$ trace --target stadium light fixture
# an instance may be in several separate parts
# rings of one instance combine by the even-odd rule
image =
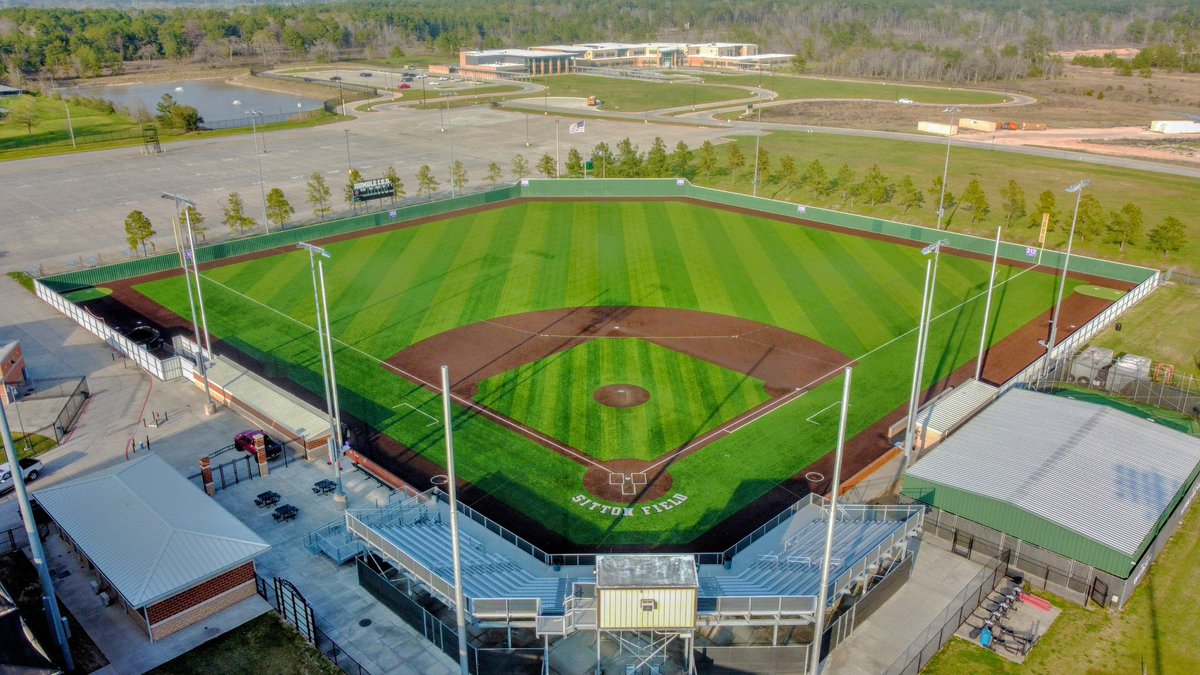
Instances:
[[[1063,262],[1053,315],[1051,322],[1049,338],[1046,344],[1046,353],[1040,375],[1039,381],[1043,383],[1049,372],[1052,352],[1055,346],[1060,316],[1061,304],[1065,288],[1065,283],[1069,268],[1069,264],[1073,243],[1073,236],[1076,228],[1077,220],[1082,193],[1092,182],[1088,179],[1084,179],[1069,187],[1064,192],[1076,194],[1076,201],[1069,234],[1067,248]]]
[[[195,209],[196,205],[193,201],[177,194],[163,192],[161,198],[174,201],[176,206],[176,219],[173,228],[188,291],[189,306],[192,314],[193,333],[198,353],[198,363],[206,397],[205,414],[210,415],[215,413],[216,406],[212,398],[208,374],[208,363],[211,356],[211,342],[206,342],[207,335],[206,320],[201,320],[205,327],[205,334],[201,334],[197,320],[196,302],[193,296],[193,280],[189,270],[189,259],[194,267],[195,295],[199,297],[200,315],[204,316],[202,297],[194,244],[194,238],[189,209]],[[179,218],[181,205],[184,206],[183,213],[186,229],[181,233]]]
[[[948,169],[950,153],[951,129],[947,127],[947,140],[943,176],[937,214],[937,229],[941,230],[944,213],[944,200],[948,175]],[[961,111],[958,107],[951,106],[942,111],[950,116]]]
[[[304,242],[297,242],[296,248],[308,251],[313,285],[316,316],[316,325],[326,403],[327,420],[330,426],[329,451],[329,462],[333,465],[336,479],[335,502],[345,507],[347,497],[343,488],[341,461],[344,441],[341,429],[332,339],[328,316],[328,311],[322,260],[317,257],[329,259],[331,255],[326,249]]]

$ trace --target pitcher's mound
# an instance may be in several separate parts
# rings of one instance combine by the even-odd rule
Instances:
[[[616,408],[632,408],[646,403],[650,398],[650,393],[645,389],[639,386],[628,384],[613,384],[601,387],[594,392],[593,397],[599,403],[606,406]]]

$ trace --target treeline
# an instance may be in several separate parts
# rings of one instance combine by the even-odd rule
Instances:
[[[1067,48],[1170,45],[1184,64],[1194,63],[1200,42],[1200,7],[1190,0],[1153,0],[1149,4],[1120,0],[1072,0],[1044,3],[1009,0],[863,0],[853,3],[811,0],[782,3],[770,0],[596,0],[410,0],[404,3],[361,0],[341,3],[136,9],[114,8],[75,9],[22,7],[0,10],[0,78],[12,83],[39,77],[85,77],[123,72],[124,64],[141,59],[169,59],[207,63],[251,55],[267,61],[296,58],[336,59],[343,55],[381,57],[416,50],[450,55],[462,48],[488,48],[585,41],[696,41],[723,40],[757,42],[767,51],[798,53],[796,67],[834,74],[943,81],[977,81],[1054,73],[1062,64],[1052,51]]]

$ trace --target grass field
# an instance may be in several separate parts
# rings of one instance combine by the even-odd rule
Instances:
[[[891,101],[907,98],[917,103],[936,104],[991,104],[1004,102],[1005,98],[1001,93],[946,87],[926,87],[888,83],[842,80],[766,73],[762,75],[756,74],[704,76],[706,84],[734,84],[744,86],[758,86],[777,93],[780,100],[825,99],[865,99]]]
[[[548,97],[581,97],[596,96],[604,102],[602,108],[607,111],[636,112],[747,98],[751,96],[750,92],[732,87],[707,84],[693,84],[689,82],[659,82],[580,75],[555,75],[534,78],[532,82],[549,87]]]
[[[66,109],[63,101],[44,96],[20,96],[19,101],[33,101],[39,122],[30,130],[7,115],[0,119],[0,151],[18,149],[30,142],[57,140],[69,140]],[[77,139],[104,134],[129,132],[139,128],[138,124],[126,116],[114,113],[104,113],[79,105],[69,105],[72,125]],[[3,107],[11,109],[16,103],[16,99],[6,99]]]
[[[956,637],[933,659],[923,672],[929,675],[978,675],[1006,674],[1057,675],[1064,673],[1095,675],[1146,673],[1153,675],[1183,675],[1200,672],[1200,650],[1195,649],[1191,633],[1200,617],[1200,588],[1195,583],[1195,571],[1200,565],[1200,515],[1193,507],[1121,612],[1082,608],[1055,598],[1050,598],[1063,612],[1033,651],[1022,667]]]
[[[299,632],[279,619],[275,612],[268,612],[193,649],[150,671],[154,675],[202,675],[215,672],[233,675],[255,675],[262,673],[285,675],[333,675],[342,672],[305,641]]]
[[[1171,410],[1140,403],[1103,392],[1084,387],[1068,386],[1056,390],[1053,394],[1117,409],[1143,419],[1148,419],[1171,429],[1200,437],[1200,422],[1188,415]]]
[[[994,238],[996,227],[1005,225],[1005,241],[1036,243],[1038,228],[1030,227],[1025,217],[1007,227],[1001,206],[1000,189],[1012,178],[1025,191],[1025,206],[1030,209],[1042,190],[1055,190],[1063,225],[1050,233],[1048,245],[1064,249],[1073,203],[1063,189],[1084,177],[1093,180],[1087,191],[1099,200],[1105,214],[1131,202],[1143,209],[1145,228],[1139,242],[1119,251],[1119,246],[1077,234],[1074,249],[1079,254],[1160,268],[1173,266],[1200,272],[1200,220],[1185,206],[1200,201],[1200,182],[1194,178],[983,149],[954,147],[951,152],[948,190],[960,196],[971,179],[978,179],[989,201],[991,213],[972,224],[970,212],[960,209],[948,211],[947,229]],[[934,227],[937,196],[926,192],[934,178],[941,176],[946,145],[799,132],[776,132],[762,138],[761,147],[767,151],[774,171],[783,155],[792,155],[801,173],[814,158],[821,161],[831,179],[843,163],[855,171],[855,181],[861,180],[868,167],[877,164],[891,184],[898,184],[907,174],[925,195],[925,205],[906,211],[892,201],[874,205],[858,201],[841,203],[839,190],[827,197],[815,196],[811,190],[768,180],[759,185],[759,195]],[[1168,257],[1142,247],[1147,232],[1171,214],[1181,220],[1187,229],[1188,244],[1180,251]],[[753,180],[748,171],[733,178],[726,172],[710,177],[698,176],[696,183],[750,194]],[[754,137],[735,138],[746,158],[754,157]],[[723,171],[726,165],[724,148],[717,149]]]
[[[383,361],[409,345],[459,326],[521,312],[584,306],[641,306],[691,309],[735,316],[784,328],[824,343],[857,360],[849,432],[853,436],[907,400],[925,258],[916,249],[682,202],[524,202],[408,228],[327,244],[332,256],[326,272],[343,409],[438,464],[445,464],[440,431],[414,409],[437,410],[436,395],[391,371]],[[841,380],[836,377],[734,434],[728,435],[671,466],[674,489],[690,496],[686,506],[656,516],[618,519],[568,505],[581,490],[582,466],[510,432],[487,419],[457,411],[458,475],[580,544],[687,543],[833,449],[837,415],[806,420],[840,398]],[[204,294],[211,331],[217,336],[314,392],[321,391],[308,258],[299,252],[207,269]],[[935,382],[975,356],[988,263],[943,254],[924,382]],[[998,341],[1051,305],[1056,280],[1049,274],[1002,267],[997,275],[1005,290],[993,308],[991,342]],[[140,284],[134,288],[183,316],[188,306],[183,279],[171,278]],[[543,415],[574,416],[577,412],[552,400]]]
[[[1131,353],[1150,357],[1155,363],[1163,362],[1175,365],[1177,373],[1200,377],[1200,342],[1197,338],[1197,327],[1200,323],[1200,287],[1174,282],[1162,287],[1121,317],[1122,330],[1118,332],[1112,326],[1092,340],[1090,344],[1113,349],[1116,354]]]
[[[597,339],[481,382],[476,400],[499,412],[542,431],[602,461],[625,458],[649,460],[671,450],[767,400],[763,382],[672,350],[637,339]],[[630,384],[648,389],[651,399],[641,406],[621,409],[602,405],[592,397],[596,389],[609,384]],[[561,409],[571,410],[573,414],[563,416]]]

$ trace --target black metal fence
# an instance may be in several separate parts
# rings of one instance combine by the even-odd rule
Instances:
[[[247,453],[241,453],[244,455],[211,467],[214,481],[214,485],[217,491],[226,489],[241,482],[261,478],[261,474],[256,456]],[[293,449],[289,446],[285,445],[276,457],[268,460],[268,470],[274,470],[281,467],[286,467],[296,461]],[[204,485],[202,471],[188,476],[189,480],[203,489]],[[216,456],[228,451],[232,448],[234,452],[242,452],[232,446],[228,446],[211,455]]]
[[[21,549],[28,544],[28,538],[25,531],[24,526],[16,526],[0,532],[0,555]],[[44,538],[49,535],[49,527],[47,523],[38,522],[38,531],[40,536]],[[37,507],[35,503],[35,511]]]
[[[910,646],[885,672],[889,675],[917,675],[929,662],[945,643],[949,641],[956,631],[984,601],[1006,575],[1008,567],[1008,552],[1004,551],[996,558],[992,559]]]
[[[54,431],[57,441],[61,442],[78,418],[90,395],[90,390],[86,378],[80,378],[72,393],[68,396],[62,408],[56,417],[53,426]]]
[[[372,675],[358,661],[345,652],[341,646],[320,629],[315,612],[292,583],[276,577],[272,582],[256,574],[256,591],[287,622],[297,628],[301,635],[344,673],[348,675]]]

